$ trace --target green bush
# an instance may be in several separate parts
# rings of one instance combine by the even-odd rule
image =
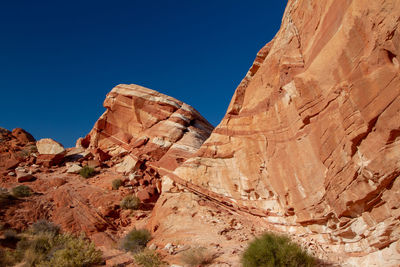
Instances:
[[[125,209],[129,209],[136,210],[140,208],[141,204],[141,203],[140,199],[135,196],[131,195],[127,195],[129,196],[124,197],[121,202],[120,204],[121,208]]]
[[[140,265],[138,266],[149,267],[156,267],[165,265],[165,262],[162,261],[160,255],[154,251],[148,249],[144,249],[143,251],[133,255],[136,264]]]
[[[182,253],[181,258],[181,259],[186,265],[193,266],[197,266],[202,265],[200,266],[206,265],[212,263],[212,262],[214,258],[214,254],[209,252],[206,248],[202,247],[196,247],[188,250]]]
[[[242,256],[241,261],[244,267],[272,267],[276,266],[295,267],[306,267],[315,266],[314,258],[311,256],[299,246],[291,241],[288,237],[278,235],[271,233],[265,233],[265,234],[251,242]]]
[[[75,267],[90,266],[103,263],[102,254],[99,250],[96,250],[94,244],[82,236],[78,237],[68,234],[58,234],[59,227],[45,221],[39,221],[31,227],[30,231],[20,235],[23,237],[17,244],[15,251],[10,251],[6,254],[7,258],[7,262],[11,262],[14,265],[19,262],[24,262],[26,266],[49,267],[49,266],[68,267]]]
[[[58,235],[60,231],[60,226],[54,224],[45,220],[40,220],[38,221],[32,225],[30,229],[33,234],[48,233],[54,236]]]
[[[25,185],[20,185],[13,188],[12,189],[12,194],[16,197],[27,197],[32,195],[33,191],[31,188]]]
[[[121,185],[122,187],[122,183],[123,183],[121,179],[114,179],[112,182],[112,189],[114,190],[118,190]]]
[[[79,172],[79,173],[82,177],[87,178],[94,176],[95,172],[96,171],[92,168],[88,166],[84,166]]]
[[[67,234],[63,234],[57,236],[55,240],[56,247],[60,248],[53,252],[50,260],[44,261],[37,265],[39,267],[55,266],[62,267],[75,267],[90,266],[100,264],[103,262],[102,255],[101,251],[97,250],[92,242],[86,240],[83,236],[77,237]]]
[[[121,245],[121,246],[123,250],[132,252],[137,253],[141,251],[145,248],[147,243],[151,240],[151,235],[149,231],[145,229],[135,229],[131,231],[123,238]]]

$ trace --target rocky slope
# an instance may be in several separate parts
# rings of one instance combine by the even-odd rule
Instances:
[[[359,266],[395,266],[400,263],[400,201],[400,77],[399,73],[400,35],[398,28],[400,21],[400,2],[395,0],[368,1],[354,0],[332,1],[290,0],[284,15],[281,28],[275,38],[259,52],[253,65],[235,92],[225,117],[196,154],[167,176],[174,182],[235,209],[240,209],[262,217],[277,229],[319,243],[320,250],[339,255],[342,261]]]

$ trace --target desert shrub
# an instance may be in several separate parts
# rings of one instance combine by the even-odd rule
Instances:
[[[48,260],[42,262],[36,266],[44,267],[47,266],[70,267],[75,267],[90,266],[103,263],[102,255],[101,251],[97,250],[94,244],[82,236],[76,237],[72,235],[67,234],[63,234],[59,235],[55,238],[55,244],[59,249],[52,253],[51,258]]]
[[[151,240],[151,235],[149,231],[145,229],[135,229],[131,231],[123,238],[123,239],[121,243],[121,247],[126,251],[137,253],[141,251],[145,248],[147,243]]]
[[[207,250],[206,248],[202,247],[195,247],[183,252],[181,256],[181,260],[187,265],[192,266],[206,265],[211,263],[212,262],[214,258],[214,254]]]
[[[112,189],[114,190],[118,190],[119,188],[122,184],[123,183],[121,179],[114,179],[112,182]]]
[[[79,172],[79,173],[82,177],[87,178],[94,176],[95,172],[96,171],[92,168],[88,166],[84,166]]]
[[[82,236],[78,237],[68,234],[59,234],[59,227],[51,223],[44,221],[40,221],[31,226],[31,230],[21,235],[24,237],[17,243],[16,250],[8,254],[14,263],[20,262],[24,262],[26,266],[34,266],[47,267],[51,266],[70,267],[75,267],[90,266],[103,263],[102,253],[95,248],[94,244]]]
[[[157,252],[147,249],[145,249],[141,252],[137,253],[133,255],[136,264],[138,264],[139,266],[148,267],[156,267],[165,265],[160,256]]]
[[[0,248],[0,266],[14,266],[16,262],[14,258],[13,251]]]
[[[306,267],[315,266],[314,258],[311,256],[299,246],[291,241],[288,237],[278,235],[271,233],[265,233],[265,234],[251,242],[242,256],[241,261],[244,267],[272,267],[277,266],[300,267]]]
[[[16,197],[27,197],[32,195],[33,191],[29,186],[24,185],[20,185],[13,188],[12,189],[12,194]]]
[[[136,210],[140,208],[141,203],[140,199],[135,196],[131,195],[127,195],[129,196],[124,197],[121,202],[120,204],[121,208],[125,209],[129,209]]]
[[[45,220],[40,220],[38,221],[32,225],[30,229],[33,234],[48,233],[54,236],[58,235],[60,231],[60,226],[54,224]]]

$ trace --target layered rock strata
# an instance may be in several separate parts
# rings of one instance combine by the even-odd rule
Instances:
[[[400,2],[395,0],[366,1],[356,0],[332,1],[290,0],[284,14],[281,27],[275,38],[259,52],[253,65],[235,92],[225,117],[196,154],[167,177],[190,189],[231,206],[262,216],[277,229],[318,241],[322,250],[333,252],[349,264],[375,266],[382,264],[393,266],[400,263],[400,179],[400,68],[399,64],[400,46]]]
[[[92,130],[80,143],[83,147],[98,148],[111,155],[129,154],[135,161],[150,162],[154,165],[172,170],[194,154],[210,134],[213,128],[194,108],[180,101],[150,89],[135,85],[127,85],[121,84],[112,89],[104,101],[105,112],[98,120]],[[127,165],[136,165],[128,161]]]

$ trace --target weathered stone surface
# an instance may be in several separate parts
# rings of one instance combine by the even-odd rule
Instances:
[[[37,141],[36,144],[38,151],[41,154],[52,154],[50,155],[59,154],[65,152],[63,145],[49,138],[45,138]]]
[[[21,142],[23,143],[34,142],[36,141],[34,137],[29,133],[23,129],[19,128],[16,128],[12,130],[12,135],[16,138]]]
[[[400,37],[400,2],[395,0],[377,1],[346,0],[332,1],[290,0],[286,9],[281,28],[275,38],[259,52],[253,65],[235,92],[225,117],[196,155],[177,168],[170,178],[214,199],[261,216],[284,231],[298,232],[320,240],[325,249],[351,257],[357,255],[351,262],[363,262],[363,256],[379,251],[383,255],[390,244],[399,239],[399,199],[400,151],[400,77],[399,73]],[[387,257],[370,257],[378,267],[392,263]]]
[[[36,179],[31,173],[27,173],[26,171],[22,171],[18,170],[17,172],[16,170],[16,176],[17,182],[27,182],[32,181]]]
[[[79,140],[78,146],[101,149],[104,153],[113,156],[123,152],[128,153],[136,161],[146,161],[162,168],[173,170],[186,159],[194,154],[211,132],[213,128],[194,108],[173,98],[152,90],[136,85],[127,85],[121,84],[112,89],[103,103],[107,110],[99,119],[90,133],[84,138]]]
[[[76,164],[72,164],[67,170],[67,173],[79,173],[79,171],[83,168],[80,165]]]
[[[36,163],[42,165],[46,167],[50,167],[53,166],[58,165],[63,161],[64,157],[64,153],[59,153],[61,154],[39,154],[37,157]]]

